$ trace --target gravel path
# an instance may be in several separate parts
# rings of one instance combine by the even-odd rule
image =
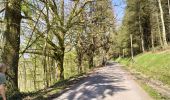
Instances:
[[[121,65],[120,65],[116,63],[110,63],[105,67],[103,67],[98,69],[92,74],[88,77],[82,80],[76,84],[74,85],[69,89],[58,97],[52,100],[152,100],[152,99],[138,84],[134,81],[132,76],[127,72],[125,70],[121,69]]]

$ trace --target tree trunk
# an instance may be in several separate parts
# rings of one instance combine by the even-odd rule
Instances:
[[[143,37],[144,39],[143,34],[142,32],[141,37],[141,45],[142,51],[144,54],[145,51],[144,41]]]
[[[168,11],[169,13],[167,14],[165,14],[166,19],[165,17],[167,23],[166,24],[165,26],[168,26],[166,27],[167,31],[166,29],[167,35],[167,42],[170,42],[170,5],[170,0],[168,0]]]
[[[59,76],[59,80],[64,80],[64,51],[60,54],[59,58],[57,68],[58,66],[59,71],[58,76]]]
[[[102,66],[106,66],[106,62],[107,62],[105,55],[102,60]]]
[[[145,51],[144,43],[144,39],[142,38],[144,38],[142,29],[141,20],[141,16],[139,14],[139,31],[141,35],[141,46],[143,54]]]
[[[88,59],[89,69],[93,68],[94,66],[94,59],[93,55],[94,54],[90,55]]]
[[[64,40],[64,32],[63,34],[61,33],[60,32],[61,39],[60,37],[59,44],[59,48],[60,46],[59,52],[58,50],[55,54],[54,52],[55,58],[55,59],[57,62],[57,70],[56,68],[57,75],[56,73],[57,77],[57,80],[64,80],[64,57],[65,53]]]
[[[34,67],[34,71],[33,71],[34,73],[33,78],[34,76],[33,80],[34,84],[34,89],[37,90],[37,86],[36,81],[37,78],[36,77],[37,73],[36,75],[37,69],[37,57],[35,55],[34,62],[35,60],[34,64],[35,63]]]
[[[78,58],[77,56],[78,60],[78,72],[80,75],[83,71],[82,70],[82,58],[83,60],[82,54],[78,54]]]
[[[26,65],[26,61],[23,62],[24,64],[23,68],[24,66],[24,89],[27,90],[27,72]]]
[[[159,40],[161,47],[163,47],[163,42],[161,34],[160,26],[159,21],[159,15],[157,13],[157,26],[158,30]]]
[[[165,48],[166,48],[168,44],[167,45],[166,33],[164,19],[164,15],[162,7],[161,0],[158,0],[159,7],[160,11],[161,20],[162,28],[162,34],[163,44]]]
[[[103,49],[103,53],[102,64],[104,66],[106,66],[107,58],[106,57],[106,53]]]
[[[54,83],[53,75],[55,78],[54,74],[55,76],[54,69],[55,65],[54,60],[52,57],[50,62],[51,62],[50,72],[49,70],[50,74],[51,85],[52,84]]]
[[[7,64],[9,66],[9,70],[7,72],[7,79],[8,85],[7,83],[8,91],[9,93],[10,91],[11,96],[16,95],[14,94],[19,93],[18,84],[18,65],[19,59],[20,41],[20,31],[21,13],[21,0],[7,0],[5,11],[5,26],[6,28],[4,34],[4,44],[2,56],[3,63]]]
[[[133,61],[134,60],[134,56],[133,47],[133,38],[132,34],[130,34],[131,46],[131,60]]]
[[[47,61],[46,57],[47,59],[46,55],[46,42],[44,47],[45,49],[43,50],[44,56],[43,54],[43,58],[42,62],[43,60],[42,64],[43,62],[44,75],[44,86],[46,87],[50,86],[48,84],[47,71],[47,63],[46,59]]]
[[[49,29],[48,27],[47,32],[47,33],[44,39],[45,45],[44,43],[43,54],[43,60],[42,64],[43,62],[44,75],[44,85],[45,87],[49,87],[48,80],[48,79],[47,75],[48,77],[47,73],[48,75],[47,71],[48,67],[47,69],[47,54],[46,56],[47,52],[47,42]]]
[[[168,0],[168,6],[169,16],[170,14],[170,0]]]
[[[123,59],[125,56],[125,49],[122,50],[123,54]],[[110,57],[109,56],[109,58],[110,58]]]
[[[154,33],[152,31],[151,36],[151,42],[152,50],[154,51],[155,48],[154,43]]]
[[[64,41],[65,33],[66,32],[63,31],[59,32],[60,36],[61,37],[58,37],[59,40],[60,52],[59,51],[57,55],[58,55],[57,59],[58,57],[57,61],[58,59],[58,65],[57,66],[59,71],[58,76],[59,76],[59,80],[64,80],[64,58],[65,50]],[[65,5],[64,0],[61,0],[60,3],[60,9],[61,7],[60,11],[61,19],[61,24],[60,22],[61,26],[65,27],[64,26],[64,21],[65,23],[64,19],[65,21],[64,14],[64,10],[65,12],[64,7],[64,3]]]
[[[141,3],[139,3],[139,32],[141,36],[140,38],[141,40],[141,44],[142,52],[144,53],[145,52],[144,39],[142,27],[141,18],[141,12],[140,14],[141,10]],[[138,2],[140,2],[139,0]]]

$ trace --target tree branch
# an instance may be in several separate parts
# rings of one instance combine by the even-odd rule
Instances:
[[[39,55],[44,56],[44,54],[42,51],[38,51],[30,50],[26,50],[28,51],[24,51],[26,52],[24,53],[35,54]],[[52,57],[53,59],[54,55],[47,53],[45,55],[49,57]]]
[[[61,25],[62,22],[59,16],[58,9],[57,4],[56,6],[55,0],[52,0],[52,3],[51,0],[49,0],[49,6],[55,15],[57,16],[57,21],[58,19]]]
[[[30,47],[34,44],[34,41],[35,43],[37,39],[38,40],[36,37],[35,42],[34,40],[30,45],[31,39],[32,41],[33,34],[39,21],[41,14],[42,13],[40,13],[35,24],[33,28],[33,30],[27,44],[25,49],[23,50],[22,54]],[[42,12],[45,7],[46,6],[44,6],[41,11]],[[20,58],[22,56],[21,54]],[[39,37],[38,36],[38,38],[39,38]]]
[[[1,12],[5,11],[5,9],[4,7],[1,11],[0,9],[0,13],[3,13]]]

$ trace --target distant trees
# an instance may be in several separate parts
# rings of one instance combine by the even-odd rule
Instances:
[[[89,15],[91,19],[90,20],[90,25],[88,26],[92,27],[92,30],[89,31],[89,38],[92,38],[88,40],[92,41],[89,44],[89,50],[87,54],[88,55],[89,63],[89,68],[93,67],[94,66],[92,62],[93,62],[93,57],[96,52],[99,52],[101,54],[102,58],[102,63],[104,66],[108,58],[107,57],[108,52],[111,47],[112,44],[111,41],[113,35],[110,34],[113,34],[115,31],[115,20],[113,11],[112,7],[111,2],[110,0],[102,0],[104,1],[99,1],[93,2],[90,6],[91,9],[90,10]]]
[[[125,15],[123,22],[123,27],[122,25],[120,29],[123,31],[117,35],[124,35],[125,37],[125,38],[129,38],[128,35],[132,34],[133,36],[133,43],[134,53],[137,54],[141,52],[149,51],[150,50],[154,50],[156,46],[157,47],[165,48],[168,46],[169,38],[170,38],[169,35],[169,20],[170,22],[168,15],[169,15],[168,4],[169,6],[168,0],[127,0],[127,5]],[[130,55],[130,45],[129,47],[130,42],[129,39],[125,40],[127,41],[119,41],[121,42],[125,42],[127,43],[124,48],[128,51],[126,54],[126,55]]]

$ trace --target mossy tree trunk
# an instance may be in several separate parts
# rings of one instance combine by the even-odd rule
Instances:
[[[55,59],[57,62],[57,67],[58,71],[57,76],[58,80],[64,80],[64,55],[65,49],[63,46],[61,49],[61,52],[59,52],[55,53]]]
[[[78,64],[77,63],[78,69],[78,73],[81,74],[83,72],[82,67],[83,54],[80,52],[81,53],[77,54]]]
[[[7,71],[7,82],[8,92],[10,92],[10,95],[16,95],[14,94],[19,93],[18,90],[18,63],[19,59],[20,41],[20,31],[21,13],[21,0],[7,0],[5,11],[5,29],[6,27],[3,37],[4,45],[3,49],[2,58],[3,63],[7,64],[9,67],[9,69]]]
[[[88,62],[89,66],[90,69],[94,67],[94,57],[93,56],[89,56]]]
[[[88,61],[89,69],[93,68],[94,66],[94,55],[95,49],[94,44],[91,44],[89,49],[88,56]]]
[[[58,61],[59,76],[59,80],[64,80],[64,61],[65,47],[65,43],[64,45],[65,37],[64,39],[66,32],[63,30],[62,30],[59,35],[58,40],[59,38],[59,46],[60,50],[58,58],[59,58]],[[65,9],[64,6],[65,2],[66,1],[62,0],[60,2],[61,12],[60,10],[61,20],[61,24],[60,22],[61,26],[64,26],[65,24],[65,17],[64,19],[65,13],[64,15],[65,11],[64,13]]]

